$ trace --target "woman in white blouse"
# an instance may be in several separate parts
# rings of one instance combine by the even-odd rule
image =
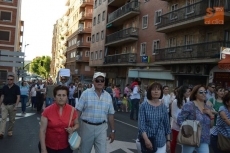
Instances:
[[[172,103],[172,111],[171,109],[172,116],[172,139],[170,148],[171,152],[171,153],[175,153],[177,142],[177,136],[179,132],[180,128],[178,124],[177,123],[177,117],[179,113],[180,113],[182,108],[184,104],[185,103],[189,101],[190,91],[190,89],[186,86],[181,86],[178,91],[178,95],[177,96]]]
[[[32,106],[31,108],[33,109],[36,108],[36,95],[35,84],[32,84],[31,88],[30,89],[30,95]]]

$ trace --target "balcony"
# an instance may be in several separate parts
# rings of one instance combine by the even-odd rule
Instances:
[[[61,35],[68,35],[68,27],[66,26],[65,25],[62,29]]]
[[[190,60],[196,61],[199,62],[215,62],[219,60],[220,58],[220,47],[230,47],[230,41],[226,42],[222,41],[215,41],[213,42],[208,42],[195,44],[180,46],[166,48],[160,49],[156,49],[155,51],[156,53],[155,58],[155,62],[158,64],[162,64],[181,63],[186,63],[191,62]]]
[[[92,28],[86,28],[80,27],[78,30],[78,34],[91,33]]]
[[[85,47],[87,48],[90,47],[90,42],[77,41],[77,46],[78,48]]]
[[[158,25],[157,23],[157,31],[160,32],[164,32],[164,33],[178,30],[201,25],[204,25],[204,17],[206,14],[206,10],[209,6],[208,1],[202,1],[186,6],[167,13],[162,15],[156,19],[159,23]],[[223,1],[226,3],[221,6],[224,6],[225,14],[224,12],[225,17],[225,21],[230,20],[230,1]],[[213,7],[218,7],[219,5],[215,6],[217,5],[213,4]]]
[[[63,22],[65,26],[66,25],[67,26],[69,21],[69,17],[68,16],[64,16]]]
[[[131,42],[139,40],[138,39],[138,28],[130,27],[132,28],[124,29],[119,31],[106,36],[106,42],[105,46],[115,46],[120,45]]]
[[[79,14],[79,21],[83,21],[89,19],[87,20],[92,20],[92,13],[88,13],[82,12]]]
[[[82,56],[80,55],[76,55],[76,61],[82,61]]]
[[[129,64],[132,65],[130,64],[136,63],[136,53],[125,53],[127,54],[123,54],[109,55],[105,56],[104,60],[104,64],[127,64],[125,65]]]
[[[94,1],[95,0],[80,0],[80,7],[84,7],[88,5],[93,5]]]
[[[108,0],[108,6],[112,6],[119,7],[123,5],[124,5],[124,1],[120,0]]]
[[[123,24],[126,20],[134,17],[138,15],[139,13],[140,15],[140,3],[137,1],[133,1],[131,2],[130,2],[121,7],[108,15],[108,24],[106,25],[112,24],[112,26],[118,26]]]

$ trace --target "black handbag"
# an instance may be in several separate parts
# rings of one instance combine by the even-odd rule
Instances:
[[[142,136],[139,136],[139,140],[141,145],[141,149],[142,153],[155,153],[157,151],[156,140],[155,136],[149,137],[148,138],[152,144],[153,148],[153,150],[148,149],[145,144],[145,142]]]

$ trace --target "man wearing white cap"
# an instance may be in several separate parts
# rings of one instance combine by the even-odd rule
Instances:
[[[96,72],[93,77],[93,82],[94,88],[90,88],[84,91],[81,96],[79,100],[79,102],[76,106],[77,109],[81,115],[80,117],[81,121],[80,132],[81,139],[80,153],[91,153],[91,152],[93,145],[95,149],[95,153],[106,153],[106,147],[107,131],[108,127],[107,122],[109,122],[111,130],[111,132],[109,136],[110,142],[111,143],[113,142],[115,137],[114,120],[114,114],[115,112],[113,106],[112,99],[110,94],[104,90],[105,80],[105,74],[100,72]]]

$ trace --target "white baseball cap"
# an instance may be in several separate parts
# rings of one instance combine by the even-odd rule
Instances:
[[[93,79],[94,79],[100,76],[105,78],[105,74],[101,72],[98,72],[94,73]]]

